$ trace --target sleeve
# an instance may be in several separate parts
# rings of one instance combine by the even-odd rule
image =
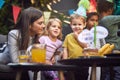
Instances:
[[[39,42],[42,44],[46,43],[45,42],[45,38],[46,37],[42,36],[39,38]]]
[[[17,44],[18,32],[16,35],[16,32],[12,31],[11,30],[8,34],[8,46],[10,53],[9,51],[10,55],[10,56],[12,60],[12,62],[18,62],[19,61],[18,58],[18,42]]]
[[[100,20],[99,25],[102,26],[108,26],[108,27],[114,24],[120,24],[120,15],[109,15],[111,16],[107,16]]]
[[[65,39],[62,46],[63,48],[67,48],[68,38],[68,34],[65,38]]]

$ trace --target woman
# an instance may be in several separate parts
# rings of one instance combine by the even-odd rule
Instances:
[[[17,23],[14,30],[11,30],[8,35],[8,47],[10,54],[10,55],[12,62],[19,62],[18,57],[18,51],[21,50],[26,50],[31,44],[35,43],[37,36],[37,35],[41,35],[43,33],[45,25],[44,24],[44,20],[43,15],[41,11],[35,8],[31,7],[28,8],[22,11]]]
[[[37,38],[37,36],[42,34],[44,30],[44,28],[45,28],[43,15],[41,11],[35,8],[31,7],[28,8],[22,11],[17,23],[15,27],[15,29],[11,30],[8,35],[8,47],[10,55],[11,61],[14,62],[19,62],[18,55],[18,51],[21,50],[27,50],[27,48],[31,45],[36,42]],[[30,76],[30,79],[32,79],[32,74],[33,73],[29,72]]]
[[[0,63],[2,63],[6,64],[10,62],[10,61],[14,63],[19,62],[18,55],[19,50],[27,50],[27,48],[31,45],[36,42],[37,38],[37,36],[42,34],[44,30],[44,28],[45,28],[43,15],[41,11],[35,8],[31,7],[30,7],[26,9],[24,9],[21,13],[21,15],[20,15],[16,25],[15,24],[15,29],[11,30],[8,34],[8,45],[3,54],[2,52],[0,55]],[[23,80],[27,80],[24,78],[23,78]],[[25,78],[26,76],[24,75]]]

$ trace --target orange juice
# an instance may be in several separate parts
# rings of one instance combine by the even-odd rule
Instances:
[[[19,62],[21,63],[25,62],[28,62],[29,58],[29,56],[27,55],[20,55],[19,58]]]
[[[46,49],[42,49],[38,48],[39,49],[32,49],[32,62],[43,63],[45,63],[46,57]]]

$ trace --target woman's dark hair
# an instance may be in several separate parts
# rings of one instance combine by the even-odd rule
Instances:
[[[99,14],[103,12],[107,12],[109,9],[113,9],[114,5],[115,4],[106,0],[98,0],[97,5],[97,9]]]
[[[19,44],[19,49],[27,49],[29,43],[30,35],[30,28],[29,30],[30,26],[31,24],[32,26],[33,22],[34,22],[38,19],[43,16],[42,10],[41,12],[40,10],[33,7],[29,7],[29,8],[23,10],[20,15],[18,19],[17,23],[15,27],[16,30],[17,28],[20,32],[19,33],[18,42],[19,42],[18,46]]]
[[[87,14],[87,17],[86,21],[87,21],[93,16],[98,16],[99,17],[98,13],[96,12],[91,12]]]

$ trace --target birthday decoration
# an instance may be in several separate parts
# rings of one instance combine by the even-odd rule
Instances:
[[[96,0],[90,0],[90,8],[88,9],[88,13],[93,12],[97,12],[96,7],[97,7]]]
[[[6,1],[0,0],[0,9],[1,9],[5,2]]]
[[[94,24],[94,47],[96,47],[96,35],[97,33],[96,28],[96,24]]]
[[[71,9],[68,11],[70,16],[72,14],[74,13],[74,9]]]
[[[87,0],[80,0],[78,4],[78,8],[74,13],[78,14],[84,17],[88,17],[86,15],[86,10],[88,10],[90,5],[89,1]]]
[[[13,9],[13,13],[14,23],[16,24],[17,19],[20,11],[21,11],[21,8],[17,6],[13,5],[12,7]]]
[[[31,3],[34,4],[36,2],[33,0],[31,0]]]
[[[86,14],[86,9],[81,5],[74,13],[78,14],[82,16],[87,17]]]
[[[102,39],[107,37],[108,36],[108,32],[107,29],[101,26],[96,26],[91,29],[92,30],[85,29],[79,34],[78,39],[80,41],[85,43],[88,42],[92,42],[97,39]]]
[[[78,4],[78,8],[79,7],[82,5],[86,10],[89,9],[90,4],[89,1],[90,0],[80,0]]]
[[[107,37],[108,33],[107,29],[101,26],[97,26],[95,25],[91,30],[85,29],[78,35],[78,39],[79,41],[87,44],[87,48],[95,48],[99,49],[100,48],[98,40],[101,39],[105,39],[103,38]]]
[[[88,43],[93,42],[93,38],[92,34],[88,29],[84,29],[78,36],[78,40],[81,42],[90,44]]]
[[[106,38],[108,35],[108,30],[104,27],[100,26],[96,26],[96,28],[94,28],[94,27],[90,30],[93,36],[95,35],[93,34],[96,34],[96,38],[101,39]],[[96,29],[96,30],[95,31],[95,29]]]

